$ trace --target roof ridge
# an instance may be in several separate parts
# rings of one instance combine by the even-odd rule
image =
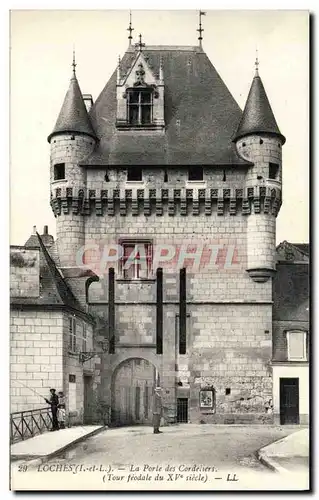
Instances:
[[[142,53],[148,50],[158,51],[163,50],[178,50],[185,51],[200,52],[204,52],[204,51],[200,46],[192,45],[145,45],[143,48]],[[140,51],[139,50],[139,49],[132,46],[125,51],[131,53]]]

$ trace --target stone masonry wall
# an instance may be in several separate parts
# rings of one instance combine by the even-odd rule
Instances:
[[[111,401],[111,379],[118,364],[127,358],[136,357],[147,359],[159,370],[162,383],[165,389],[166,417],[170,423],[176,418],[176,387],[179,381],[189,392],[189,420],[196,422],[257,422],[272,421],[267,407],[272,393],[272,380],[269,365],[271,358],[272,316],[271,302],[272,298],[271,280],[261,283],[253,281],[246,272],[250,236],[248,219],[256,216],[231,215],[227,213],[219,217],[215,211],[209,217],[203,213],[181,216],[178,211],[171,217],[165,208],[161,216],[132,215],[130,211],[123,217],[116,210],[115,215],[99,217],[95,215],[85,216],[85,244],[99,245],[101,252],[106,244],[116,244],[123,239],[149,240],[155,249],[158,244],[173,245],[177,252],[171,262],[158,264],[164,271],[163,355],[156,355],[154,344],[156,329],[156,283],[154,278],[134,283],[122,280],[121,265],[112,264],[115,268],[115,334],[116,346],[114,355],[105,354],[102,358],[100,395],[107,401]],[[168,183],[163,183],[164,169],[144,169],[142,183],[126,183],[126,170],[108,170],[108,182],[104,181],[105,170],[88,171],[87,185],[88,189],[164,187],[188,187],[187,169],[168,169]],[[91,284],[89,291],[90,311],[107,324],[108,300],[107,266],[100,264],[100,253],[97,257],[98,269],[90,260],[94,271],[100,275],[100,282]],[[177,321],[179,293],[179,270],[182,266],[187,268],[187,296],[188,330],[186,355],[178,355],[178,334]],[[205,181],[190,185],[193,188],[213,187],[241,188],[246,175],[241,169],[225,171],[218,169],[205,169]],[[215,392],[215,408],[208,413],[199,408],[200,389],[213,387]],[[185,243],[190,243],[188,250],[202,249],[200,267],[194,268],[192,259],[180,260],[180,250]],[[263,217],[254,219],[255,234],[275,233],[274,217],[269,215],[270,229]],[[220,245],[217,261],[207,265],[211,255],[208,245]],[[261,258],[264,247],[260,246]]]
[[[70,392],[70,376],[75,376],[75,381],[71,383],[75,383],[76,409],[70,407],[70,401],[67,397],[67,410],[70,424],[83,423],[84,413],[84,381],[83,376],[85,374],[94,378],[95,374],[95,369],[96,357],[82,363],[79,359],[79,354],[83,349],[82,337],[77,336],[77,340],[76,351],[71,352],[69,345],[69,318],[71,317],[69,313],[63,313],[63,320],[63,385],[65,393],[68,395]],[[79,318],[75,318],[77,325],[77,333],[81,323],[86,330],[86,339],[87,337],[86,351],[89,352],[95,350],[95,346],[93,344],[93,326]]]
[[[269,178],[269,162],[278,164],[279,168],[276,180],[278,183],[282,183],[282,147],[281,140],[278,138],[268,136],[264,134],[260,134],[256,135],[252,135],[242,138],[236,143],[239,154],[248,161],[254,162],[254,168],[249,169],[247,177],[247,184],[257,184],[260,182],[264,184]],[[257,180],[257,176],[261,176],[261,180]]]
[[[67,413],[69,417],[67,422],[72,425],[83,422],[84,406],[84,375],[92,377],[92,386],[97,383],[99,375],[99,358],[93,358],[83,363],[79,362],[79,351],[83,349],[82,338],[77,337],[77,352],[70,354],[69,341],[69,320],[70,314],[56,311],[23,311],[11,309],[10,328],[10,412],[28,410],[47,407],[47,405],[41,396],[49,398],[49,389],[54,387],[56,391],[63,390],[66,397]],[[69,414],[69,375],[76,375],[76,409]],[[87,343],[86,351],[92,351],[97,350],[93,343],[93,326],[76,317],[77,324],[81,323],[86,327]],[[93,400],[93,390],[89,397]]]
[[[29,250],[18,247],[10,247],[10,297],[38,297],[40,292],[39,267],[40,267],[39,250]]]
[[[134,182],[127,182],[127,169],[121,168],[115,168],[111,166],[100,170],[94,169],[94,171],[88,168],[87,173],[87,189],[93,189],[97,190],[106,189],[117,189],[122,188],[126,189],[143,188],[190,188],[224,188],[241,187],[245,180],[245,170],[240,167],[229,167],[225,168],[219,167],[203,167],[203,181],[188,181],[188,169],[180,167],[176,168],[165,167],[143,168],[143,180],[138,183]],[[167,172],[167,181],[164,183],[164,173]],[[104,180],[107,172],[108,181]]]
[[[194,273],[190,267],[187,273],[187,292],[189,323],[186,355],[178,355],[176,323],[179,295],[179,274],[171,268],[164,271],[164,301],[174,302],[164,306],[164,355],[153,354],[155,349],[143,348],[143,344],[155,342],[155,318],[156,282],[152,280],[139,283],[129,283],[119,279],[115,286],[116,307],[115,320],[116,354],[105,356],[102,380],[107,386],[103,389],[105,399],[110,399],[110,386],[106,379],[110,378],[120,359],[134,355],[147,359],[160,369],[161,379],[169,394],[165,394],[166,404],[173,414],[176,409],[176,384],[181,380],[184,388],[190,387],[189,415],[190,421],[227,422],[272,421],[267,411],[267,404],[272,396],[272,382],[269,364],[271,357],[272,314],[271,305],[271,282],[257,283],[251,280],[246,272],[246,262],[244,258],[236,269],[213,269],[204,268]],[[87,224],[87,231],[97,240],[98,234],[103,242],[116,241],[118,236],[151,238],[153,243],[173,241],[178,246],[190,237],[190,241],[198,241],[196,235],[206,234],[202,240],[221,237],[223,242],[234,241],[234,235],[239,234],[238,243],[239,253],[244,256],[247,246],[246,219],[228,216],[203,219],[194,217],[149,217],[147,221],[141,218],[125,216],[117,227],[115,218],[95,218]],[[92,283],[89,290],[89,300],[102,305],[96,306],[107,325],[108,282],[105,274],[99,283]],[[199,407],[199,390],[211,384],[216,392],[216,409],[212,412],[203,412]],[[230,396],[225,396],[226,387],[231,389]],[[138,304],[144,301],[155,305]],[[121,278],[118,268],[116,278]],[[259,301],[266,305],[252,304]]]
[[[10,320],[10,392],[11,396],[10,407],[11,412],[42,408],[47,406],[45,402],[40,396],[49,397],[49,388],[54,387],[57,391],[62,389],[63,385],[62,342],[62,313],[47,311],[20,311],[12,308]],[[33,390],[39,393],[40,395],[35,394]]]
[[[172,218],[166,214],[160,217],[153,215],[149,217],[135,217],[129,214],[125,217],[99,217],[91,216],[86,219],[86,244],[96,244],[101,246],[101,252],[97,255],[93,255],[91,263],[93,268],[100,276],[102,282],[107,272],[107,265],[99,260],[105,245],[117,244],[120,239],[145,239],[151,241],[153,245],[173,245],[176,250],[176,256],[168,263],[159,263],[164,269],[165,274],[170,274],[170,282],[164,288],[164,300],[168,300],[171,295],[178,290],[178,268],[187,267],[191,282],[191,299],[198,300],[228,301],[235,300],[256,301],[271,300],[271,281],[261,284],[252,281],[246,272],[247,264],[247,219],[241,216],[222,216],[198,217],[191,215],[185,217],[176,215]],[[188,252],[195,248],[203,248],[201,260],[201,266],[197,272],[192,272],[192,258],[179,261],[180,248],[189,242]],[[107,286],[101,282],[90,285],[90,301],[95,300],[105,300],[106,296]],[[208,245],[220,245],[219,254],[217,264],[208,266],[211,255]],[[131,294],[128,284],[123,283],[117,292],[120,299],[120,288],[122,296]],[[116,278],[122,278],[119,265],[115,263]],[[140,292],[145,299],[150,300],[143,284]],[[91,294],[96,294],[94,299]]]
[[[71,187],[79,191],[79,189],[85,189],[86,175],[85,169],[78,166],[79,162],[83,161],[93,150],[95,143],[94,139],[77,134],[71,135],[65,134],[54,137],[51,141],[51,156],[50,167],[51,193],[55,195],[60,189]],[[61,215],[57,220],[57,245],[59,253],[61,265],[75,265],[75,253],[78,246],[84,245],[84,222],[80,214],[73,218],[68,215]],[[61,180],[54,180],[54,164],[65,163],[65,179]]]

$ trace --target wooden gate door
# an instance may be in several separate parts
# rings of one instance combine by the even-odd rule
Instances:
[[[146,360],[137,358],[129,359],[122,363],[113,376],[112,397],[112,424],[117,425],[151,424],[152,420],[152,400],[156,377],[156,371],[154,366]]]
[[[299,378],[280,378],[280,424],[299,424]]]

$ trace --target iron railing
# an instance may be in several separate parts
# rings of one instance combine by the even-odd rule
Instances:
[[[52,415],[50,407],[46,407],[37,409],[11,413],[10,418],[10,439],[11,443],[21,441],[42,433],[48,430],[52,427]]]

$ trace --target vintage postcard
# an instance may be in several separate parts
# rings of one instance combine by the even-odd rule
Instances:
[[[10,486],[12,490],[190,491],[309,490],[309,237],[308,233],[309,179],[309,15],[308,11],[123,10],[13,10],[10,17],[11,101],[10,378]]]

